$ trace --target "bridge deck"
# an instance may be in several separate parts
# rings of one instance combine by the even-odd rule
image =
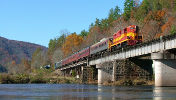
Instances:
[[[176,47],[176,35],[172,35],[174,36],[166,36],[159,39],[154,40],[144,43],[136,45],[132,47],[124,48],[120,49],[116,54],[113,54],[103,57],[93,60],[89,61],[89,65],[94,65],[99,64],[105,62],[107,62],[120,59],[127,59],[127,58],[140,56],[153,53],[158,52],[159,52],[171,49],[175,49]]]

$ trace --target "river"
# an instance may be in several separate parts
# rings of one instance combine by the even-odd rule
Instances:
[[[131,87],[127,86],[105,86],[91,85],[71,84],[0,84],[0,100],[176,100],[176,87],[163,87],[143,86],[135,86]]]

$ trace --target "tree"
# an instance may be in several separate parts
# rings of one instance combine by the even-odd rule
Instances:
[[[80,36],[84,38],[85,37],[90,33],[85,30],[82,30],[80,34]]]
[[[49,47],[48,50],[49,52],[53,52],[56,46],[57,42],[57,40],[55,39],[50,39],[48,47]]]
[[[143,0],[142,4],[141,5],[137,10],[135,14],[135,17],[138,21],[141,20],[143,21],[145,17],[145,15],[146,17],[149,12],[150,10],[151,12],[152,8],[149,2],[149,0]]]
[[[56,40],[56,47],[58,48],[62,47],[63,43],[65,42],[66,36],[67,35],[63,34],[58,38]]]
[[[161,10],[162,7],[159,1],[160,0],[153,0],[153,9],[154,11]]]
[[[116,6],[115,9],[111,8],[109,12],[108,19],[108,25],[110,25],[111,26],[113,21],[118,20],[116,19],[120,18],[121,14],[120,16],[120,10],[118,6]]]
[[[95,26],[100,26],[100,20],[97,18],[96,17]]]
[[[125,0],[124,7],[124,19],[127,20],[131,17],[131,12],[134,7],[134,0]]]
[[[75,33],[71,33],[73,34],[67,36],[65,42],[62,47],[62,52],[63,52],[65,57],[72,53],[73,53],[79,50],[80,48],[79,47],[83,41],[83,38]]]
[[[31,68],[31,61],[28,60],[24,58],[24,59],[21,60],[21,63],[27,72],[28,69],[30,72]]]
[[[35,69],[39,68],[45,64],[46,62],[47,61],[45,52],[44,51],[43,52],[41,48],[37,48],[35,52],[33,53],[31,63],[31,68]]]
[[[108,19],[102,19],[101,22],[101,27],[100,25],[101,30],[105,30],[108,29],[109,26]]]
[[[170,32],[172,35],[176,34],[176,26],[172,25]]]

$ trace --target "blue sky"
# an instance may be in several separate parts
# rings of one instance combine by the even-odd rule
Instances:
[[[124,0],[0,0],[0,36],[10,39],[14,40],[23,41],[34,43],[46,46],[48,46],[49,40],[59,36],[62,30],[67,30],[72,33],[72,32],[76,32],[79,33],[84,29],[88,29],[90,24],[95,21],[96,18],[102,19],[107,17],[110,9],[115,7],[117,4],[122,10],[123,8]]]

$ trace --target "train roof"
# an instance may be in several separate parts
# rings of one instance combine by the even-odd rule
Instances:
[[[106,37],[108,38],[104,38],[102,39],[98,42],[92,45],[91,46],[91,47],[96,45],[102,42],[109,40],[109,39],[113,37]]]

